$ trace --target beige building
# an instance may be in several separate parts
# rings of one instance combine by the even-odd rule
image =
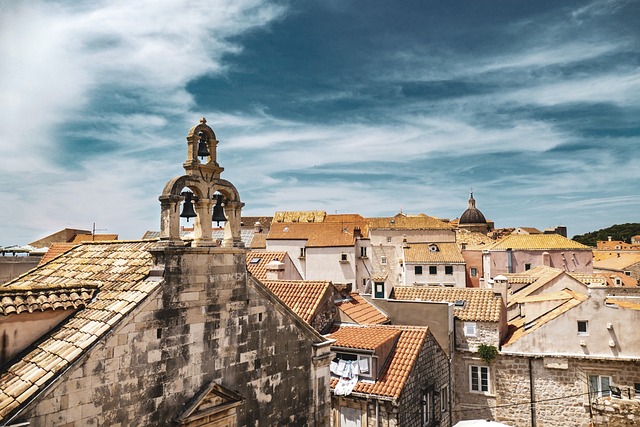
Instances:
[[[216,138],[204,119],[187,136],[188,153],[184,175],[170,180],[162,191],[160,241],[84,242],[23,276],[0,287],[2,347],[11,351],[0,369],[0,423],[7,425],[57,426],[116,425],[156,426],[161,425],[189,426],[276,425],[285,420],[293,425],[323,426],[330,424],[330,343],[260,282],[247,274],[246,254],[240,234],[240,211],[243,205],[233,184],[220,178],[221,167],[216,163]],[[212,209],[219,201],[216,190],[223,196],[225,227],[221,245],[211,238]],[[180,238],[180,215],[189,212],[185,191],[193,192],[194,238],[187,243]],[[209,152],[202,164],[197,158],[197,146],[205,144]]]

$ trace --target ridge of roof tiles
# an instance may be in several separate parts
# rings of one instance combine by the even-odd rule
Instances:
[[[287,306],[305,321],[310,324],[318,309],[331,284],[329,281],[309,281],[275,280],[273,281],[265,280],[261,282]]]
[[[336,303],[337,307],[358,324],[381,324],[389,321],[389,317],[384,314],[372,304],[356,293],[349,294],[350,299],[345,299]]]
[[[453,229],[452,225],[439,219],[422,214],[416,215],[408,215],[400,213],[392,217],[385,217],[369,218],[368,220],[370,229],[420,229],[424,230],[441,229]]]
[[[345,343],[361,341],[364,334],[370,329],[383,331],[388,330],[394,330],[400,332],[396,345],[383,371],[375,382],[358,381],[352,392],[391,398],[395,400],[399,399],[409,376],[417,360],[428,333],[428,327],[414,327],[387,325],[348,326],[342,325],[337,331],[329,335],[329,338],[335,338],[337,333],[341,339],[337,342]],[[334,389],[338,382],[338,378],[331,378],[331,388]],[[340,331],[349,331],[346,334]]]
[[[405,259],[406,263],[466,263],[457,244],[455,243],[411,243],[404,249]],[[434,251],[431,249],[434,245],[438,249]]]
[[[156,242],[117,241],[84,243],[3,286],[16,289],[48,289],[58,287],[62,289],[71,288],[81,281],[99,289],[94,298],[86,303],[85,307],[61,323],[57,329],[45,336],[38,344],[27,349],[23,357],[0,371],[0,421],[5,419],[23,404],[49,385],[60,374],[103,336],[161,285],[162,281],[158,279],[152,280],[147,278],[151,267],[151,256],[148,250]]]
[[[577,306],[590,297],[581,293],[572,291],[569,289],[562,290],[567,294],[567,298],[563,302],[529,322],[525,322],[525,317],[521,316],[509,321],[507,334],[502,344],[503,346],[508,346],[537,329]]]
[[[590,247],[562,236],[557,234],[538,234],[518,235],[511,234],[504,237],[486,248],[488,250],[505,250],[507,249],[520,250],[591,250]]]
[[[71,242],[72,243],[92,242],[95,241],[110,241],[118,239],[118,234],[77,234]]]
[[[462,288],[435,286],[395,286],[392,291],[392,298],[399,300],[418,301],[441,302],[454,303],[457,301],[465,301],[464,307],[454,307],[454,316],[460,320],[465,321],[499,322],[503,308],[503,302],[501,296],[495,293],[493,289]]]
[[[288,252],[267,252],[249,251],[246,256],[246,260],[247,268],[251,274],[259,280],[264,282],[267,278],[267,265],[274,260],[281,262],[283,262]],[[259,262],[251,262],[257,258]]]
[[[300,222],[290,223],[272,223],[266,240],[306,240],[306,247],[334,247],[353,246],[355,242],[357,234],[354,229],[359,228],[362,236],[367,236],[368,232],[366,223],[317,222],[304,223]]]

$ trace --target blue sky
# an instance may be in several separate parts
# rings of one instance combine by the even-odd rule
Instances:
[[[218,160],[245,203],[244,215],[269,215],[281,210],[315,210],[383,217],[402,211],[456,219],[465,209],[472,188],[480,210],[499,227],[566,225],[570,236],[624,222],[639,222],[640,166],[640,1],[471,1],[231,1],[0,1],[0,157],[1,177],[0,245],[24,244],[65,227],[102,230],[130,239],[140,238],[146,230],[159,230],[159,195],[166,181],[183,173],[187,131],[204,115],[218,136]]]

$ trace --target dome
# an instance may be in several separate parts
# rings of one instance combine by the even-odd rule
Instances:
[[[459,220],[459,225],[466,224],[484,224],[487,222],[482,212],[475,207],[475,199],[473,198],[473,194],[472,192],[469,201],[469,206],[467,210],[463,213]]]

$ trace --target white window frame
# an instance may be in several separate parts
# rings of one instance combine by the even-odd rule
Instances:
[[[463,331],[465,336],[470,337],[477,337],[477,323],[475,322],[464,322],[463,327]]]
[[[387,243],[391,243],[392,242],[392,238],[391,237],[387,237],[386,239]]]
[[[588,336],[589,334],[589,329],[588,324],[589,322],[585,320],[578,320],[577,323],[577,335],[582,336]],[[580,329],[581,325],[584,325],[584,331],[581,331]]]
[[[489,394],[491,390],[491,386],[490,381],[491,377],[490,373],[490,369],[488,366],[478,365],[469,365],[469,392],[474,393]],[[474,389],[474,376],[478,377],[477,378],[477,384]],[[483,383],[486,383],[486,389],[484,389]]]
[[[608,387],[609,386],[613,385],[612,377],[608,375],[590,374],[588,377],[589,392],[592,393],[592,397],[606,397],[611,396],[611,392]],[[596,383],[595,385],[596,389],[592,391],[593,381],[594,379]],[[608,381],[608,384],[605,391],[603,383]],[[603,381],[604,378],[607,381]]]
[[[440,408],[441,412],[447,412],[449,405],[449,393],[448,384],[447,386],[446,384],[441,387],[440,392]]]
[[[299,258],[306,258],[306,247],[301,247],[300,249],[300,253]]]
[[[452,266],[445,266],[445,275],[453,275],[454,273],[454,267]],[[449,271],[451,272],[446,272]]]
[[[433,406],[433,390],[424,390],[422,397],[422,426],[429,426],[434,421]]]
[[[470,270],[470,276],[473,277],[477,277],[478,273],[478,269],[475,267],[471,267]]]
[[[387,263],[387,258],[386,256],[382,256],[381,259],[381,263],[382,265],[386,265]]]

